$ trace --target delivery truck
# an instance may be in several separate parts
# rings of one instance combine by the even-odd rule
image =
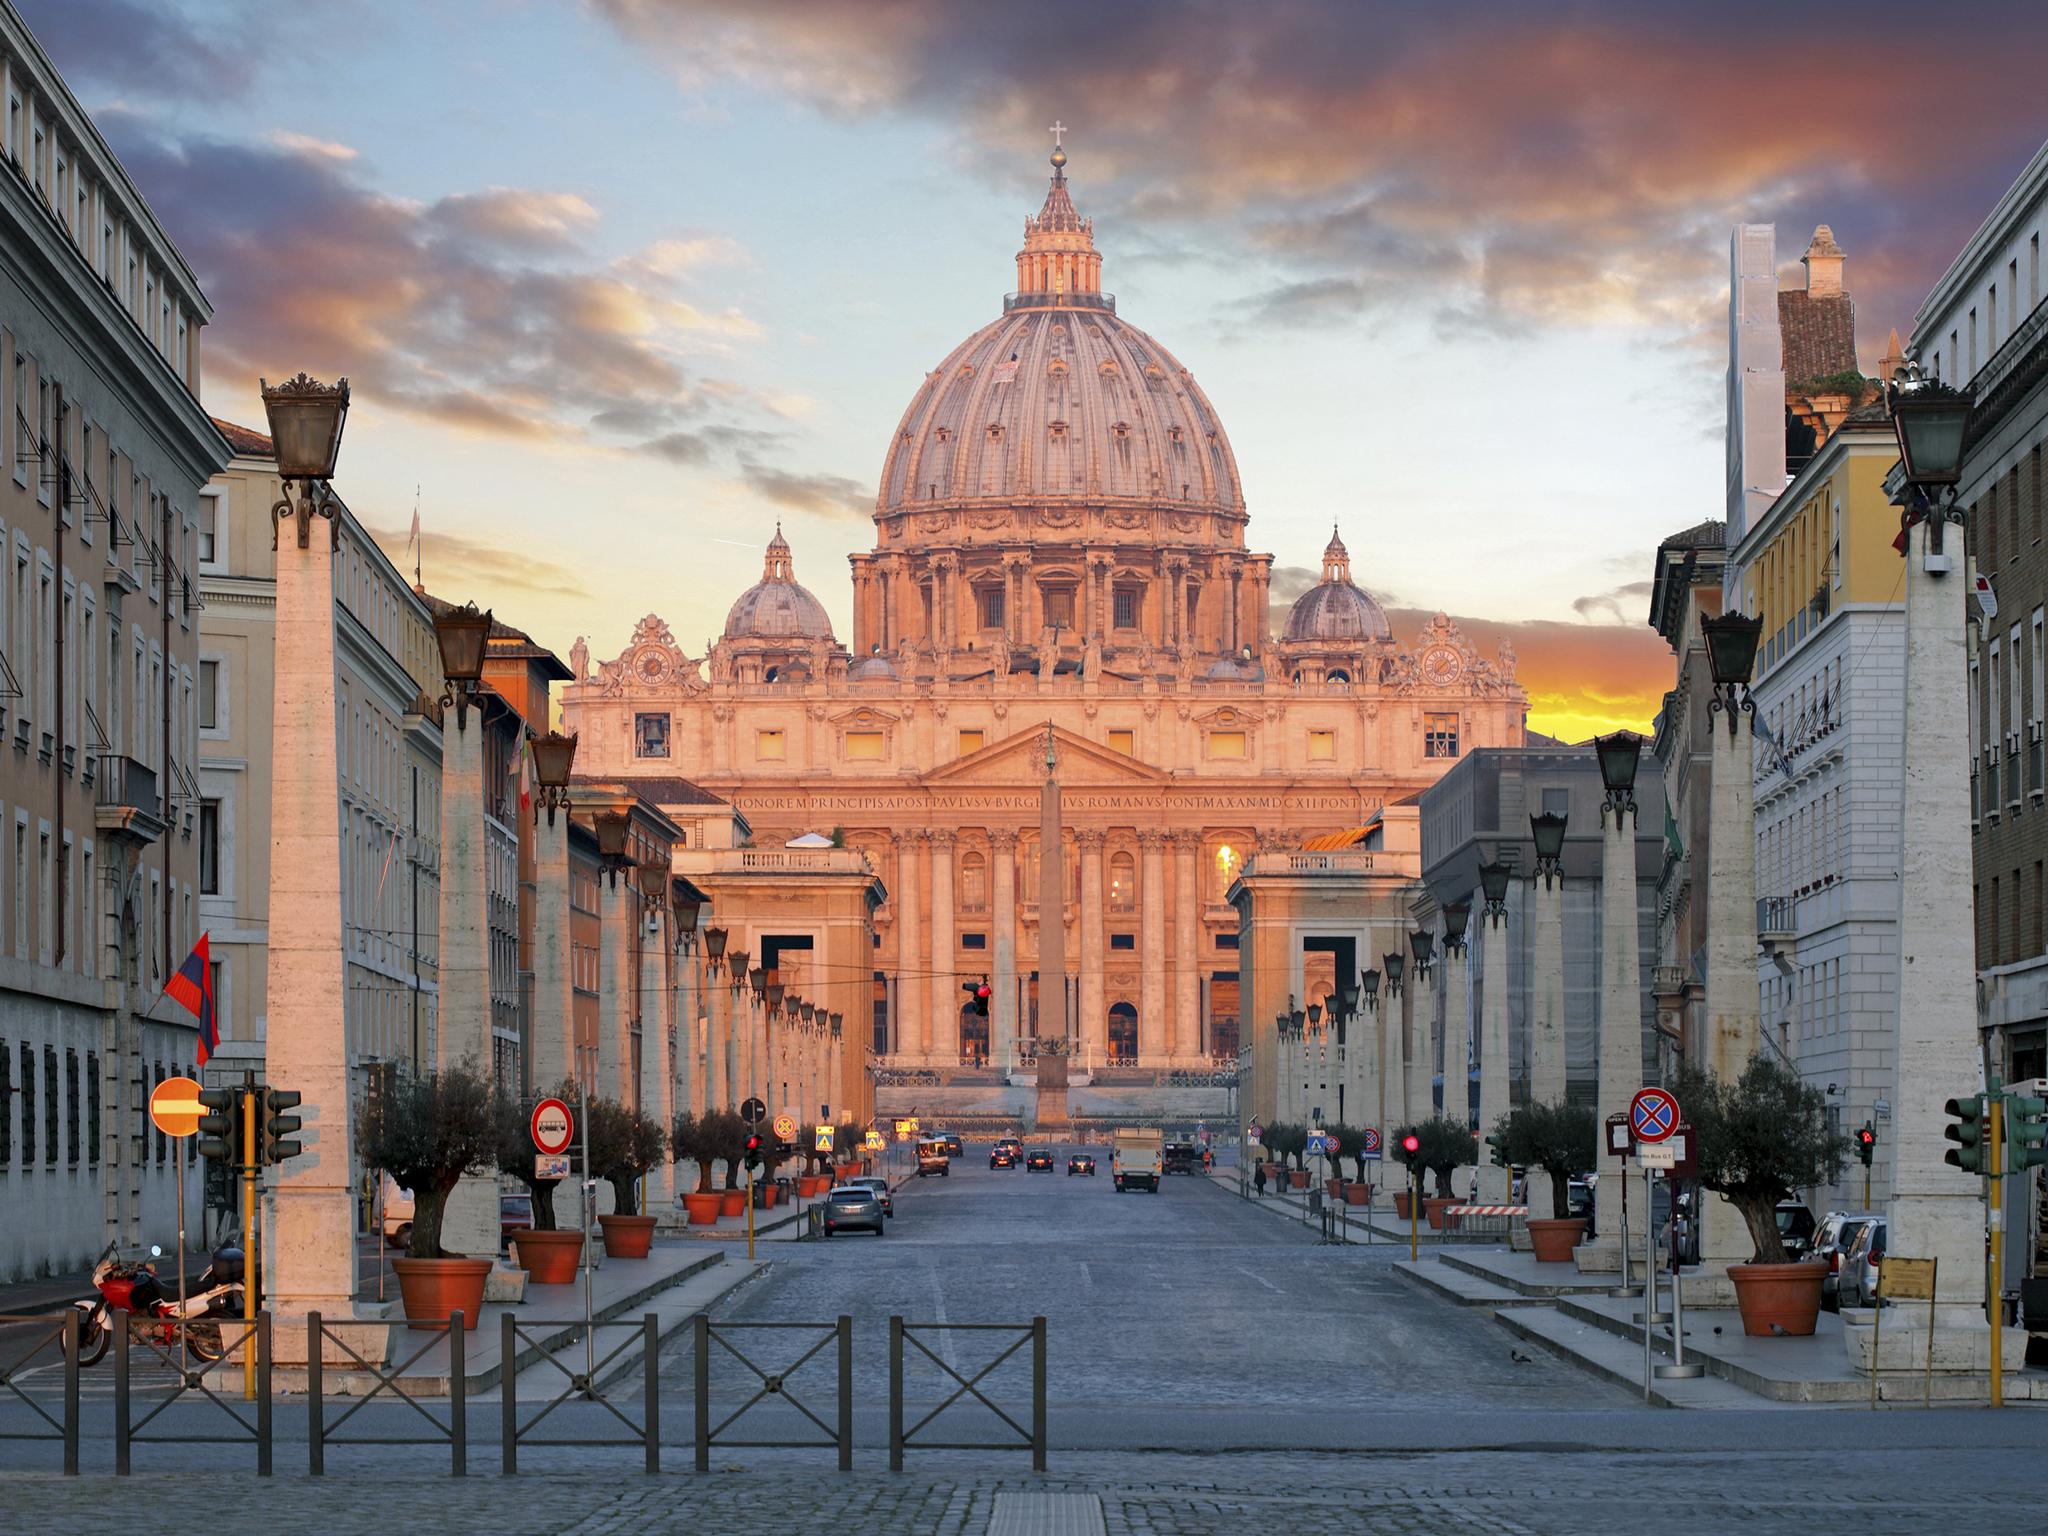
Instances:
[[[1113,1136],[1112,1174],[1115,1191],[1121,1193],[1130,1188],[1142,1187],[1155,1194],[1159,1191],[1163,1160],[1163,1134],[1159,1129],[1137,1128],[1117,1128]]]

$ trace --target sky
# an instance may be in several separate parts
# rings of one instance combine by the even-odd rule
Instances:
[[[208,409],[260,428],[259,377],[348,375],[354,395],[337,487],[400,563],[417,504],[428,588],[487,606],[563,654],[579,634],[605,659],[651,611],[696,652],[753,580],[778,519],[843,640],[852,626],[846,554],[868,546],[882,454],[911,395],[952,346],[1000,312],[1025,218],[1042,202],[1055,120],[1121,316],[1171,347],[1215,403],[1238,457],[1255,547],[1274,553],[1277,598],[1310,584],[1333,522],[1403,641],[1441,609],[1486,653],[1512,640],[1537,728],[1568,738],[1652,720],[1673,664],[1645,617],[1657,541],[1724,510],[1722,442],[1728,235],[1736,222],[1775,222],[1784,284],[1818,222],[1842,244],[1868,367],[2048,133],[2040,75],[2048,7],[2006,3],[1795,8],[1776,3],[1457,4],[1050,0],[1020,8],[921,0],[450,0],[14,0],[200,277],[215,314],[204,341]]]

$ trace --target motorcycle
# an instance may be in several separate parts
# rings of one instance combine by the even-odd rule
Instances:
[[[227,1352],[218,1318],[241,1318],[244,1304],[244,1254],[237,1245],[220,1246],[181,1306],[175,1291],[166,1292],[152,1261],[162,1256],[162,1249],[152,1244],[148,1260],[123,1260],[112,1243],[95,1265],[91,1279],[99,1294],[95,1300],[79,1300],[79,1364],[89,1366],[103,1358],[113,1335],[115,1313],[126,1313],[140,1335],[166,1349],[175,1347],[182,1335],[192,1355],[206,1364],[218,1362]],[[132,1320],[147,1319],[147,1325]]]

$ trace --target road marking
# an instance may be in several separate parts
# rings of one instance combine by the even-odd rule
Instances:
[[[1256,1271],[1242,1266],[1236,1266],[1239,1273],[1244,1274],[1269,1290],[1277,1294],[1284,1294],[1282,1288],[1275,1285]]]

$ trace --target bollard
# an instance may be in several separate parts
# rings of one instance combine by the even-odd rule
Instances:
[[[709,1319],[705,1313],[699,1311],[694,1320],[694,1436],[695,1470],[701,1474],[709,1473],[710,1430],[709,1377]]]
[[[513,1312],[509,1310],[501,1315],[501,1361],[500,1374],[501,1406],[501,1474],[509,1476],[517,1474],[517,1377],[516,1360],[517,1326]]]
[[[650,1312],[644,1316],[643,1362],[644,1428],[646,1461],[645,1470],[648,1475],[657,1475],[660,1469],[659,1402],[659,1322],[657,1314]]]
[[[64,1384],[64,1471],[66,1475],[77,1475],[79,1471],[80,1410],[79,1375],[79,1336],[80,1312],[74,1307],[66,1313],[63,1322]]]
[[[1047,1325],[1045,1317],[1038,1316],[1033,1318],[1033,1471],[1044,1473],[1047,1467],[1047,1399],[1046,1395]]]
[[[903,1471],[903,1318],[899,1315],[892,1315],[889,1326],[889,1446],[890,1470],[897,1473]]]
[[[272,1383],[271,1315],[267,1309],[257,1312],[254,1342],[257,1354],[257,1425],[258,1475],[264,1477],[272,1476],[272,1455],[273,1443],[272,1420],[273,1394]]]
[[[838,1358],[838,1465],[841,1472],[852,1470],[853,1432],[853,1410],[852,1377],[853,1368],[852,1319],[850,1315],[840,1315],[837,1324]]]
[[[309,1476],[324,1476],[324,1361],[322,1317],[318,1311],[311,1311],[307,1318],[308,1360],[308,1440]]]
[[[465,1344],[466,1324],[463,1312],[456,1308],[449,1317],[450,1427],[452,1475],[458,1477],[466,1476],[466,1377]]]
[[[114,1330],[113,1341],[115,1360],[115,1470],[118,1477],[130,1474],[130,1408],[129,1313],[111,1308],[108,1315],[108,1326]]]

